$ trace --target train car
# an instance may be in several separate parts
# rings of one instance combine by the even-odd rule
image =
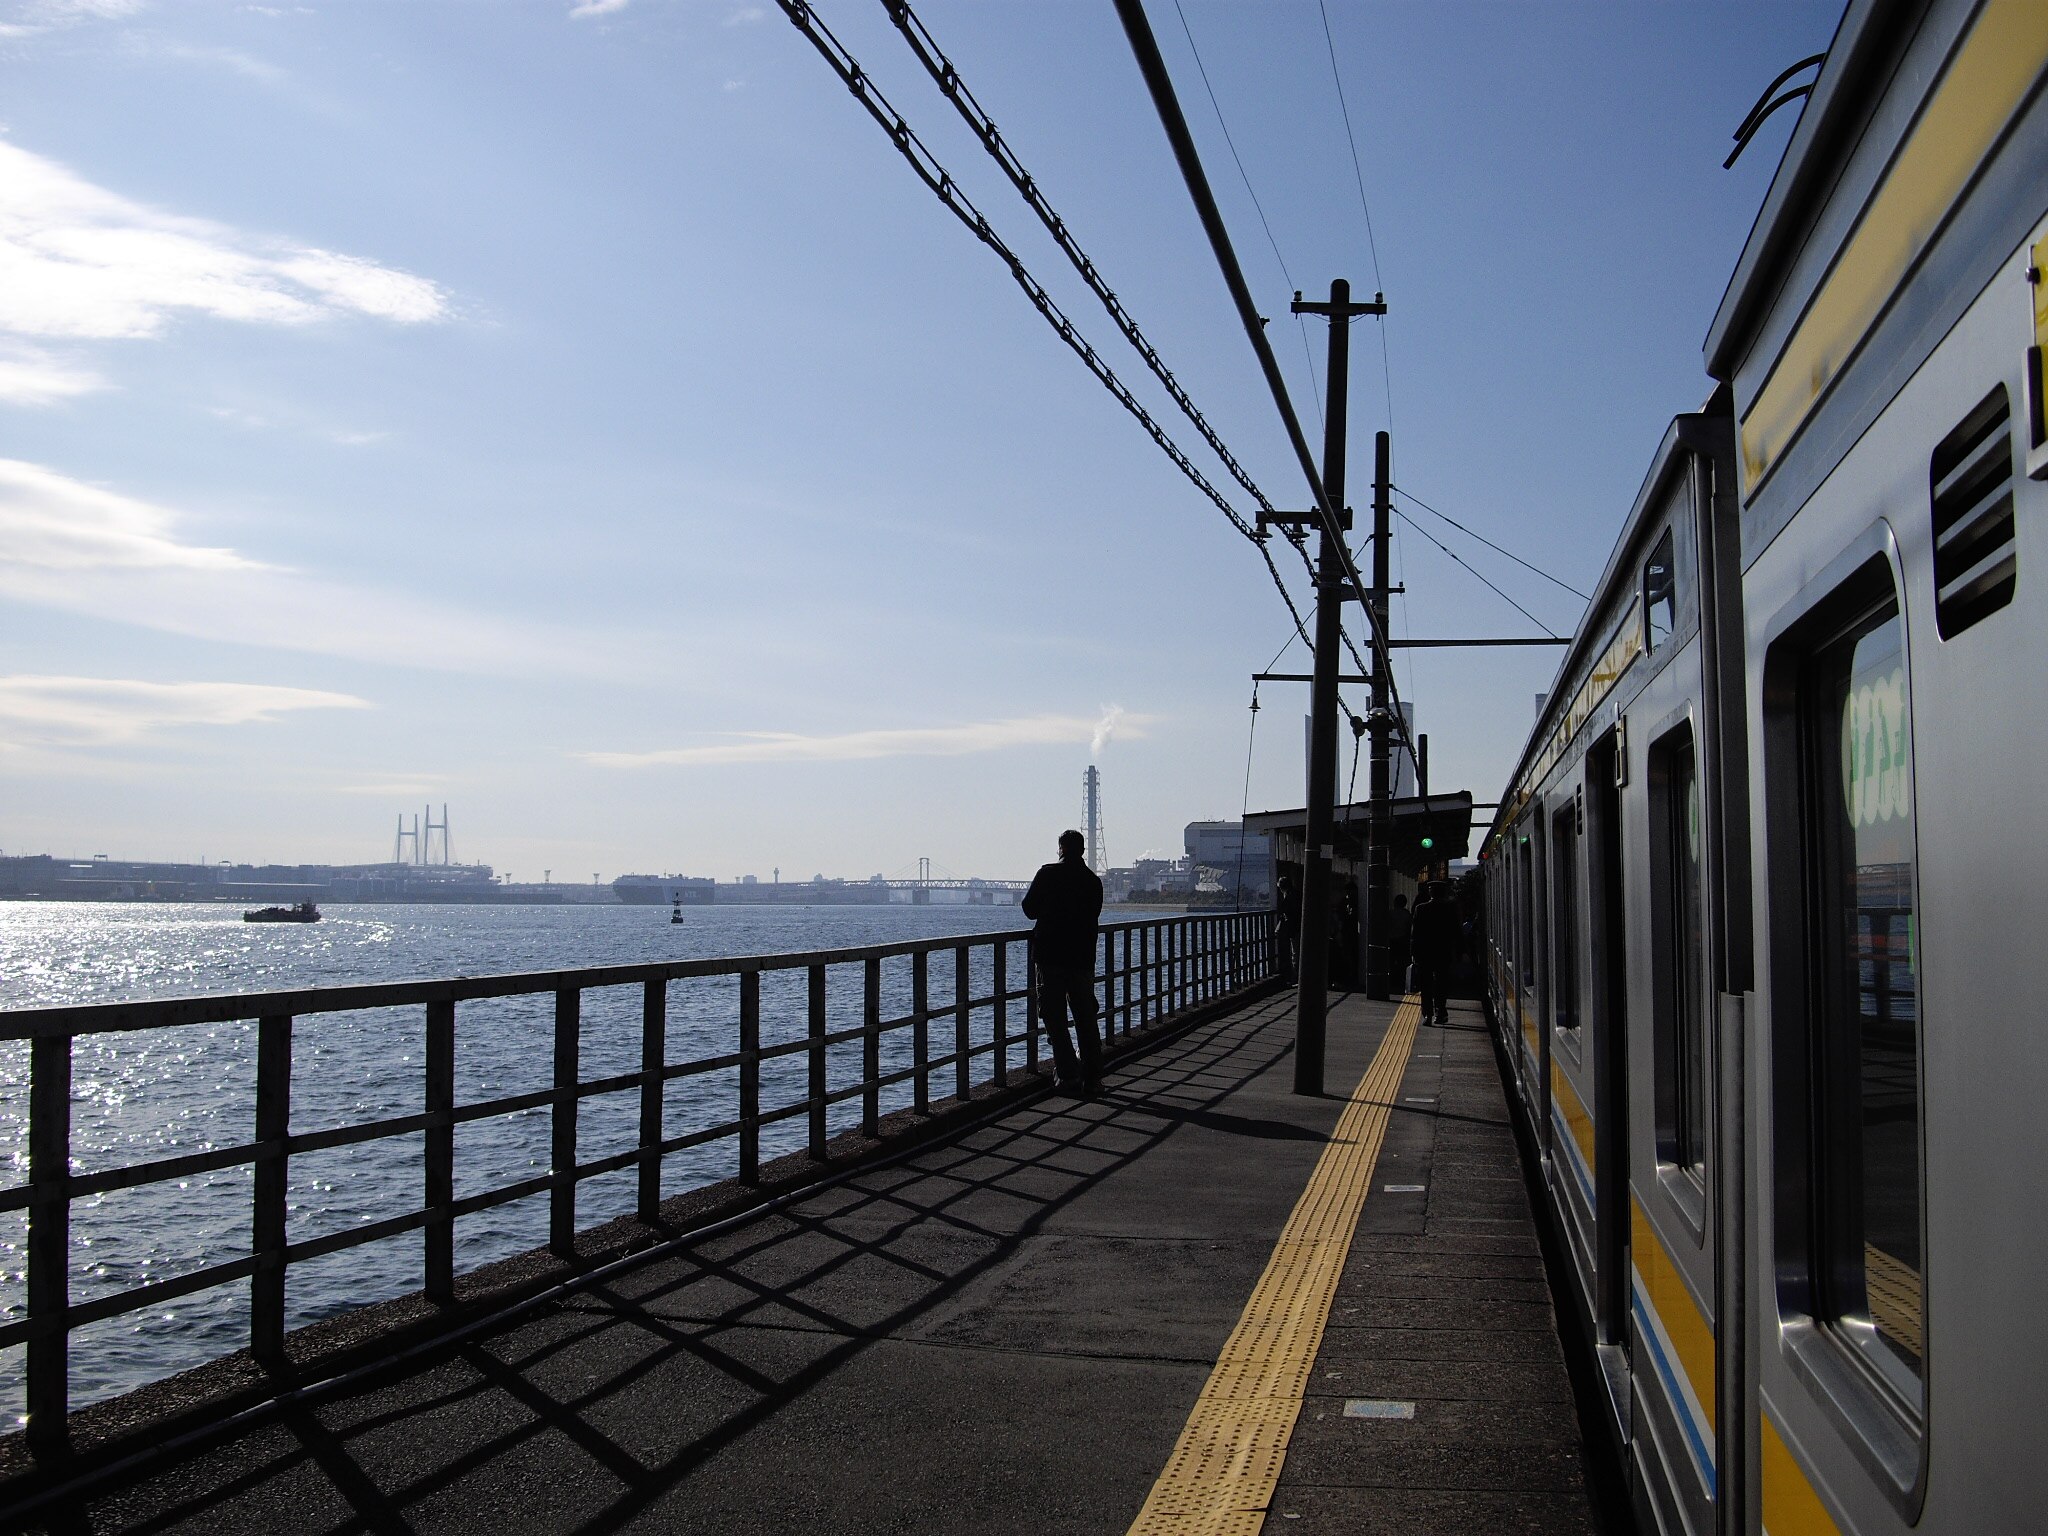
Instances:
[[[2048,1307],[2040,1168],[2048,1165],[2048,1044],[2034,1016],[2048,990],[2048,946],[2029,931],[2048,825],[2017,769],[2039,752],[2048,693],[2048,388],[2048,7],[2035,0],[1856,0],[1848,8],[1708,337],[1709,404],[1672,422],[1502,800],[1484,847],[1490,1006],[1538,1154],[1552,1222],[1645,1530],[1673,1533],[2019,1532],[2048,1528]]]

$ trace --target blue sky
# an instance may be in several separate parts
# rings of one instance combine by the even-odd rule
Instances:
[[[9,852],[353,861],[387,856],[397,814],[448,802],[456,854],[517,875],[895,873],[924,855],[958,874],[1024,875],[1079,816],[1081,771],[1097,754],[1111,859],[1173,850],[1189,818],[1235,815],[1246,797],[1249,676],[1283,647],[1290,624],[1258,558],[1061,345],[992,257],[944,212],[779,10],[764,0],[360,0],[323,4],[20,0],[0,4],[0,847]],[[1371,432],[1393,422],[1397,484],[1583,589],[1597,576],[1668,417],[1706,398],[1699,345],[1790,127],[1783,113],[1732,172],[1719,168],[1735,124],[1777,70],[1828,44],[1839,3],[1328,3],[1370,207],[1377,271],[1315,0],[1152,2],[1152,18],[1312,436],[1325,337],[1286,314],[1291,288],[1385,288],[1389,320],[1354,327],[1353,503],[1366,502]],[[929,0],[918,12],[1170,366],[1276,505],[1304,504],[1298,473],[1107,0]],[[1227,482],[909,55],[877,0],[820,0],[823,17],[1127,382],[1219,485]],[[1417,655],[1399,673],[1431,737],[1434,783],[1495,798],[1555,657],[1538,651]],[[1400,634],[1534,633],[1524,618],[1399,524]],[[1251,808],[1301,803],[1303,689],[1269,684],[1252,757]],[[1578,602],[1418,512],[1418,521],[1560,633]],[[1190,32],[1273,235],[1269,245],[1197,72]]]

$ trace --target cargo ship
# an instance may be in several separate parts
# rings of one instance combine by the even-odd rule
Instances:
[[[612,888],[621,903],[636,905],[708,905],[713,903],[716,882],[713,878],[660,875],[626,874],[612,881]]]

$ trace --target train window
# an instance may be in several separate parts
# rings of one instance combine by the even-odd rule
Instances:
[[[1521,986],[1525,989],[1533,988],[1536,978],[1534,922],[1533,858],[1529,834],[1525,831],[1520,835],[1516,861],[1520,876],[1518,908],[1519,927],[1518,952]]]
[[[1677,579],[1674,561],[1674,539],[1672,529],[1667,527],[1643,567],[1642,581],[1647,627],[1648,646],[1653,651],[1669,639],[1676,625],[1677,603]]]
[[[1653,745],[1650,758],[1654,911],[1657,1108],[1659,1157],[1696,1172],[1704,1163],[1707,1110],[1706,1037],[1703,999],[1703,882],[1701,800],[1694,736],[1687,724]]]
[[[1937,631],[1946,641],[2014,600],[2017,572],[2013,483],[2013,454],[2009,398],[2001,383],[1935,448],[1930,465]]]
[[[1551,990],[1555,1024],[1562,1029],[1576,1029],[1579,1018],[1576,958],[1579,942],[1577,887],[1577,832],[1575,807],[1568,806],[1552,818],[1551,857],[1553,928],[1555,951],[1551,973]]]
[[[1891,597],[1816,649],[1800,686],[1810,921],[1813,925],[1810,1055],[1815,1249],[1811,1271],[1817,1316],[1829,1323],[1902,1398],[1918,1408],[1923,1367],[1922,1169],[1911,732],[1902,622],[1895,598]]]

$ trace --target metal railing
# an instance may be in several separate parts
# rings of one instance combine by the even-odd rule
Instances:
[[[602,1175],[637,1171],[636,1214],[653,1221],[664,1196],[663,1159],[686,1149],[729,1141],[740,1181],[759,1180],[764,1129],[801,1120],[804,1150],[824,1158],[832,1107],[859,1102],[859,1129],[876,1135],[886,1099],[927,1114],[935,1094],[967,1100],[978,1081],[1003,1085],[1015,1068],[1038,1069],[1042,1042],[1028,935],[1017,932],[944,937],[835,950],[0,1013],[0,1042],[29,1042],[28,1182],[0,1190],[0,1212],[27,1211],[26,1316],[0,1325],[0,1348],[24,1344],[28,1434],[38,1456],[64,1451],[74,1330],[243,1280],[249,1281],[249,1346],[259,1363],[284,1364],[287,1274],[293,1264],[422,1232],[426,1296],[454,1299],[457,1219],[544,1194],[549,1249],[573,1257],[579,1184]],[[252,1140],[82,1172],[73,1163],[74,1044],[83,1036],[256,1021]],[[232,1170],[249,1169],[250,1247],[240,1256],[77,1302],[71,1296],[72,1203],[86,1197]],[[1222,913],[1104,924],[1097,977],[1106,1039],[1159,1023],[1262,982],[1274,972],[1270,920],[1265,913]],[[423,1109],[297,1132],[292,1129],[294,1019],[388,1008],[424,1009]],[[418,1206],[296,1242],[288,1233],[287,1174],[294,1157],[404,1137],[421,1139]],[[551,1083],[543,1089],[457,1102],[457,1007],[479,1000],[553,995]],[[456,1129],[468,1123],[545,1111],[549,1118],[549,1167],[537,1175],[456,1196]],[[670,988],[710,978],[736,984],[733,1050],[681,1062],[668,1060]],[[589,1079],[581,1071],[585,995],[639,987],[639,1068]],[[736,1087],[730,1118],[665,1135],[669,1084],[722,1072]],[[633,1144],[579,1158],[579,1109],[602,1096],[638,1094]],[[801,1022],[776,1019],[792,1037],[763,1045],[763,975],[806,971]],[[883,962],[909,958],[908,1011],[884,1018]],[[832,1018],[852,1015],[849,998],[832,1008],[831,976],[856,966],[860,976],[859,1022],[834,1028]],[[932,1005],[930,971],[951,953],[951,999]],[[764,1104],[764,1070],[794,1097]],[[933,1025],[951,1025],[951,1040],[934,1055]],[[842,1080],[858,1046],[858,1079]],[[1022,1029],[1009,1032],[1015,1006],[1022,1005]]]

